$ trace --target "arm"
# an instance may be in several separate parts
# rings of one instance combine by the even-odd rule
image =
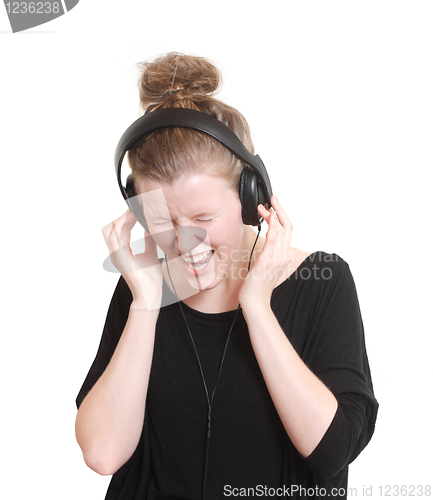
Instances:
[[[378,405],[374,397],[364,341],[363,328],[355,286],[348,265],[342,261],[332,265],[332,278],[325,288],[310,287],[310,299],[316,315],[308,332],[290,332],[282,329],[270,306],[270,298],[276,282],[291,260],[290,244],[292,225],[275,196],[272,204],[276,208],[279,219],[259,205],[258,210],[268,223],[269,228],[263,249],[246,278],[240,291],[239,298],[248,327],[253,348],[269,391],[283,424],[294,445],[309,467],[320,477],[331,477],[338,473],[359,454],[369,441],[374,429]],[[299,338],[298,334],[307,335],[303,341],[308,348],[302,350],[302,358],[299,344],[295,349],[289,339]]]
[[[254,307],[243,309],[243,311],[248,327],[253,348],[259,365],[275,406],[288,435],[300,454],[306,457],[310,455],[322,438],[334,417],[338,404],[336,399],[329,389],[311,372],[295,351],[282,329],[269,306],[258,304]]]
[[[115,351],[108,366],[80,405],[75,424],[77,442],[82,450],[85,462],[92,469],[100,474],[107,475],[114,474],[130,457],[136,448],[142,431],[148,383],[152,358],[156,323],[158,312],[152,311],[144,311],[133,302],[131,306],[126,325]]]
[[[292,255],[290,244],[292,228],[291,223],[274,194],[271,205],[277,209],[278,219],[275,212],[268,211],[260,204],[258,210],[269,226],[265,244],[261,253],[249,273],[241,289],[239,298],[248,327],[253,348],[267,386],[281,420],[291,440],[302,456],[308,457],[315,448],[327,430],[336,412],[338,404],[336,399],[329,389],[314,375],[300,358],[285,335],[273,313],[270,304],[270,297],[278,279],[290,263]]]
[[[79,408],[76,420],[76,438],[83,452],[84,459],[87,465],[98,473],[105,475],[114,474],[132,455],[138,444],[143,426],[147,390],[152,360],[156,325],[162,296],[162,277],[155,243],[151,236],[146,236],[145,253],[133,256],[129,245],[131,230],[136,221],[135,216],[128,210],[125,214],[102,229],[112,262],[122,274],[110,306],[98,354],[77,400]],[[82,399],[87,389],[88,394]]]

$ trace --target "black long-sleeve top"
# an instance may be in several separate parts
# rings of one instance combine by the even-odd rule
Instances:
[[[303,458],[290,441],[273,404],[251,346],[247,325],[240,309],[233,327],[212,407],[212,432],[209,443],[209,456],[206,486],[206,500],[239,496],[318,499],[326,496],[346,498],[348,466],[369,442],[374,430],[378,406],[374,396],[364,338],[363,325],[354,281],[348,264],[336,254],[313,252],[291,276],[274,289],[271,298],[271,307],[281,327],[300,357],[315,375],[332,391],[338,402],[338,409],[326,433],[310,456]],[[156,327],[155,342],[142,435],[134,454],[114,475],[107,492],[106,500],[200,499],[203,479],[208,407],[196,354],[178,303],[174,302],[160,310]],[[226,339],[236,311],[213,314],[199,312],[181,303],[199,355],[209,393],[215,385]],[[98,352],[76,400],[77,408],[108,365],[126,323],[132,298],[126,282],[121,276],[110,304]],[[172,294],[165,284],[163,294]]]

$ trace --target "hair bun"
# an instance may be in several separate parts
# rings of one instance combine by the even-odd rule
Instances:
[[[159,107],[186,107],[197,108],[197,105],[215,95],[221,86],[221,73],[213,63],[202,57],[188,55],[172,52],[161,56],[150,62],[144,62],[137,64],[141,71],[139,82],[139,93],[141,105],[146,112]]]

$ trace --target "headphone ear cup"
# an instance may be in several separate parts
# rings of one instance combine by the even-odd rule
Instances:
[[[127,205],[134,214],[138,221],[143,227],[148,233],[149,231],[148,226],[145,218],[143,213],[143,209],[138,200],[137,193],[136,193],[133,179],[131,175],[128,175],[126,182],[125,191],[127,196],[126,201]]]
[[[256,173],[247,164],[243,170],[240,178],[239,193],[242,209],[242,220],[245,225],[260,226],[263,220],[263,218],[257,213],[257,207],[261,202],[265,207],[267,203],[267,199],[265,191]]]

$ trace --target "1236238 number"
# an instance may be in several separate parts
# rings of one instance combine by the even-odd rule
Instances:
[[[60,14],[60,3],[56,1],[52,2],[11,2],[5,3],[6,8],[8,14],[52,14]]]
[[[393,497],[399,496],[404,497],[412,497],[431,496],[431,485],[380,485],[379,490],[380,496]]]

